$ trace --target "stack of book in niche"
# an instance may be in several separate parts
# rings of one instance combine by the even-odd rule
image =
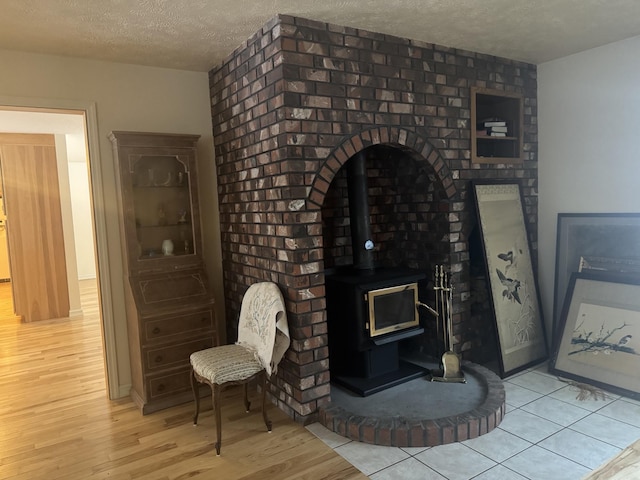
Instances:
[[[502,120],[485,120],[485,121],[478,123],[476,127],[476,135],[479,136],[501,137],[505,137],[508,135],[508,131],[507,122]]]

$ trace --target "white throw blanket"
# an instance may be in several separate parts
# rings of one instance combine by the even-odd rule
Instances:
[[[253,284],[247,291],[243,299],[240,315],[238,338],[237,344],[242,346],[253,352],[257,359],[265,369],[266,373],[270,376],[277,371],[277,366],[284,355],[290,344],[290,339],[285,305],[283,297],[278,286],[270,281]]]

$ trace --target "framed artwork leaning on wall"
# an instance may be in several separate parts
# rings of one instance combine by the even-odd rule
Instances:
[[[548,353],[537,285],[533,270],[520,186],[518,182],[485,182],[473,181],[472,186],[477,212],[481,240],[489,286],[499,349],[499,360],[500,376],[504,377],[522,370],[547,358]]]
[[[562,312],[558,338],[554,345],[553,353],[550,365],[550,372],[560,376],[596,386],[615,393],[640,398],[640,376],[637,369],[640,364],[640,277],[636,276],[586,272],[572,274]]]
[[[555,273],[553,326],[552,331],[552,341],[555,338],[571,274],[587,267],[595,267],[611,271],[623,271],[635,268],[633,263],[640,262],[640,213],[559,213],[557,223],[556,259]]]

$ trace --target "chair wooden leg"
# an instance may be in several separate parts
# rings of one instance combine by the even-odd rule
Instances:
[[[249,413],[250,409],[250,404],[251,404],[248,398],[248,383],[250,382],[246,382],[243,384],[244,396],[244,403],[246,412]]]
[[[194,396],[195,402],[195,411],[193,419],[194,426],[197,425],[197,422],[199,414],[200,399],[199,396],[199,383],[195,377],[195,373],[192,367],[191,372],[191,385]]]
[[[220,456],[221,444],[221,408],[220,387],[218,384],[214,384],[212,390],[212,397],[216,420],[217,437],[217,441],[215,445],[216,451],[217,456]]]
[[[263,371],[262,378],[262,412],[264,421],[267,428],[268,432],[272,432],[272,423],[269,419],[267,415],[266,406],[266,401],[267,379],[267,375]]]

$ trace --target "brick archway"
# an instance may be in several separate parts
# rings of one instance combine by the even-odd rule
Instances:
[[[324,163],[311,186],[308,202],[308,210],[319,209],[322,205],[329,186],[337,172],[354,154],[369,146],[387,144],[393,145],[411,151],[412,156],[420,158],[429,163],[444,189],[450,201],[456,200],[458,193],[451,172],[437,150],[425,139],[413,132],[395,127],[378,127],[357,133],[336,147]]]
[[[402,128],[390,126],[382,126],[358,132],[343,141],[333,149],[319,169],[310,187],[310,192],[307,203],[307,211],[322,211],[326,196],[339,173],[348,160],[359,152],[370,147],[387,146],[397,149],[416,163],[425,166],[430,173],[431,181],[440,193],[437,198],[430,201],[431,205],[430,213],[421,215],[417,222],[422,222],[426,230],[434,227],[428,224],[436,217],[438,218],[435,238],[422,237],[423,248],[432,248],[436,245],[433,255],[435,262],[447,265],[455,277],[458,287],[454,295],[454,302],[459,306],[454,322],[459,322],[466,314],[466,306],[462,300],[468,296],[467,286],[461,281],[468,272],[466,235],[462,234],[463,224],[458,213],[462,204],[452,173],[438,150],[425,138],[419,134]],[[320,245],[324,228],[321,217],[317,216],[314,231],[318,233],[310,243]],[[412,266],[426,270],[433,267],[433,262],[423,259]],[[319,259],[323,265],[321,270],[331,266],[324,256]]]

